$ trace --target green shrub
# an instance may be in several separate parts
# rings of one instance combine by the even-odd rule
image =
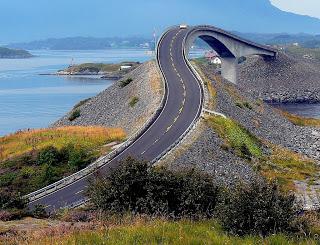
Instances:
[[[73,121],[77,118],[81,116],[81,112],[80,109],[77,109],[72,111],[70,116],[69,117],[69,121]]]
[[[243,109],[248,108],[246,109],[252,110],[253,108],[253,107],[249,102],[245,101],[246,102],[236,102],[236,106],[238,106],[238,107]]]
[[[58,149],[56,147],[52,146],[49,146],[43,149],[38,153],[38,157],[37,161],[38,165],[40,165],[47,164],[51,166],[58,165],[58,164],[61,159],[60,153]]]
[[[193,218],[202,217],[212,217],[215,207],[218,190],[213,181],[212,177],[200,172],[194,170],[175,172],[170,171],[164,168],[156,169],[150,167],[148,163],[137,161],[131,158],[129,158],[120,164],[122,165],[118,169],[106,177],[99,176],[91,180],[87,193],[95,208],[101,210],[113,213],[124,213],[128,212],[138,214],[142,214],[166,216],[177,218],[182,217],[189,217]]]
[[[68,163],[71,168],[75,170],[79,170],[81,169],[90,163],[91,160],[88,153],[83,149],[78,147],[74,147],[69,151],[68,156]]]
[[[17,176],[17,174],[16,173],[8,172],[10,173],[5,173],[0,175],[0,187],[2,187],[6,186],[11,185],[13,181],[14,181]]]
[[[0,191],[0,210],[17,209],[24,209],[26,206],[26,202],[25,200],[21,198],[20,194],[14,193],[16,192],[12,192],[1,190]]]
[[[40,178],[38,184],[39,186],[44,185],[44,186],[49,185],[59,180],[59,174],[57,173],[57,169],[53,166],[48,164],[44,164],[42,167],[42,168],[39,173]]]
[[[239,235],[256,234],[265,236],[269,234],[292,232],[296,229],[293,225],[297,217],[298,206],[295,203],[295,199],[294,195],[287,195],[280,192],[276,183],[269,183],[265,180],[259,180],[249,184],[241,184],[234,190],[226,190],[220,193],[220,200],[216,212],[219,219],[224,228],[231,233]]]
[[[47,218],[48,216],[48,215],[45,209],[45,206],[40,204],[37,204],[31,211],[31,215],[35,218],[40,219]]]
[[[119,83],[119,87],[123,88],[130,84],[133,80],[132,78],[129,78],[125,80],[121,80]]]
[[[138,103],[139,99],[139,98],[135,96],[136,97],[132,97],[129,103],[130,107],[133,107]]]

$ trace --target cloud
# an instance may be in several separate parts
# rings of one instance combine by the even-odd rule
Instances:
[[[318,0],[271,0],[272,4],[281,9],[282,10],[291,12],[299,14],[308,15],[314,17],[320,18],[320,1]]]

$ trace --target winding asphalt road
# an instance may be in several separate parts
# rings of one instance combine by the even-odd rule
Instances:
[[[137,140],[105,166],[99,171],[107,173],[118,166],[120,161],[130,156],[140,159],[150,161],[156,158],[178,139],[187,129],[201,114],[202,100],[202,90],[199,83],[187,65],[183,52],[183,42],[187,33],[187,29],[181,29],[177,27],[169,30],[163,37],[158,46],[158,62],[166,81],[166,95],[165,106],[156,120]],[[84,199],[84,192],[88,182],[89,176],[75,182],[68,186],[31,203],[30,207],[39,204],[43,204],[50,211],[63,207],[69,206]]]

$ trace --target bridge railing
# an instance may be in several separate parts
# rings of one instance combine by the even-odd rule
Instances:
[[[160,104],[159,108],[154,112],[149,120],[134,134],[124,143],[117,149],[104,156],[100,158],[96,161],[85,168],[77,172],[56,182],[36,191],[24,196],[24,198],[28,200],[31,203],[66,187],[90,175],[109,163],[113,159],[116,157],[126,149],[142,135],[154,122],[156,120],[163,109],[166,101],[167,93],[167,82],[162,74],[163,91],[164,90],[162,98]],[[171,28],[168,28],[161,36],[157,44],[156,54],[157,64],[158,69],[163,73],[162,69],[159,64],[159,48],[162,41],[165,36]],[[76,206],[82,205],[87,199],[82,199]]]

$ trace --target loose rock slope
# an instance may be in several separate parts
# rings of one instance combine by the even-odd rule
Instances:
[[[239,81],[238,86],[244,89],[260,99],[271,102],[304,102],[311,103],[320,102],[320,65],[318,62],[292,56],[280,52],[276,60],[265,60],[261,57],[257,56],[250,57],[239,66]]]
[[[161,78],[156,66],[155,61],[150,61],[141,65],[133,71],[126,75],[122,80],[133,79],[130,83],[124,87],[121,87],[121,81],[116,82],[112,86],[73,110],[80,110],[80,116],[71,122],[69,119],[72,111],[56,122],[51,126],[56,127],[70,125],[88,126],[97,125],[101,126],[123,128],[129,137],[143,126],[143,125],[159,107],[162,99],[163,89]],[[131,103],[134,99],[134,105]]]

